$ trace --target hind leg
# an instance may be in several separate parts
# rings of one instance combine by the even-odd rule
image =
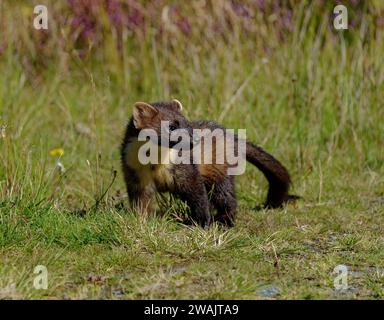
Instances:
[[[226,176],[224,181],[218,184],[214,184],[212,191],[209,195],[210,197],[210,201],[217,210],[216,216],[214,217],[214,221],[229,227],[233,227],[235,219],[237,203],[235,192],[234,184],[234,180],[233,176]]]

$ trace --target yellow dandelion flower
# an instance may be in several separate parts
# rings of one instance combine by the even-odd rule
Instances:
[[[50,150],[49,153],[51,156],[63,156],[64,154],[64,150],[61,148],[57,148]]]

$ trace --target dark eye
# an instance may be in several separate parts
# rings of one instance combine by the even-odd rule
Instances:
[[[169,126],[169,131],[171,132],[177,129],[178,129],[179,125],[179,123],[177,122],[173,122],[175,123],[171,123]]]

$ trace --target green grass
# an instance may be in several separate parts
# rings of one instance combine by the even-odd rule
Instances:
[[[286,41],[279,41],[271,35],[271,53],[266,55],[258,42],[235,33],[226,38],[212,39],[196,35],[189,39],[180,39],[176,47],[171,37],[156,41],[150,35],[139,41],[129,38],[124,48],[123,62],[117,62],[105,54],[103,61],[78,59],[74,53],[68,54],[66,66],[60,65],[61,54],[32,72],[22,63],[24,55],[10,48],[0,57],[0,125],[7,125],[4,137],[0,137],[0,298],[146,299],[150,298],[235,299],[342,299],[357,298],[384,299],[384,162],[383,145],[384,93],[383,34],[365,39],[361,29],[348,30],[354,41],[341,36],[335,38],[327,27],[317,34],[308,25],[298,26]],[[209,230],[188,227],[178,223],[173,214],[160,217],[141,217],[128,210],[119,159],[119,145],[134,102],[165,100],[174,97],[181,101],[190,119],[218,119],[229,128],[247,128],[247,138],[261,145],[284,163],[291,173],[294,183],[292,192],[303,197],[298,203],[279,210],[256,210],[265,197],[267,185],[259,171],[248,164],[246,174],[237,178],[239,209],[235,228],[225,230],[213,225]],[[348,265],[350,272],[348,279],[350,289],[341,293],[334,290],[334,268],[340,264]],[[36,290],[33,286],[35,265],[45,265],[50,273],[48,290]],[[59,158],[48,153],[53,148],[63,148],[65,154]],[[271,286],[278,293],[269,297],[262,292]],[[63,174],[57,167],[57,160],[66,168]],[[112,186],[108,188],[113,179],[115,169],[118,175]],[[95,202],[106,191],[96,209]]]

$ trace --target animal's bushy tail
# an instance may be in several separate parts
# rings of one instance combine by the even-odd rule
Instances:
[[[291,178],[286,168],[276,159],[270,154],[265,151],[260,147],[252,143],[247,141],[246,146],[246,160],[256,166],[265,176],[269,183],[269,189],[265,206],[269,208],[276,208],[281,206],[285,202],[299,198],[298,196],[293,196],[288,194],[288,191],[291,184]]]

